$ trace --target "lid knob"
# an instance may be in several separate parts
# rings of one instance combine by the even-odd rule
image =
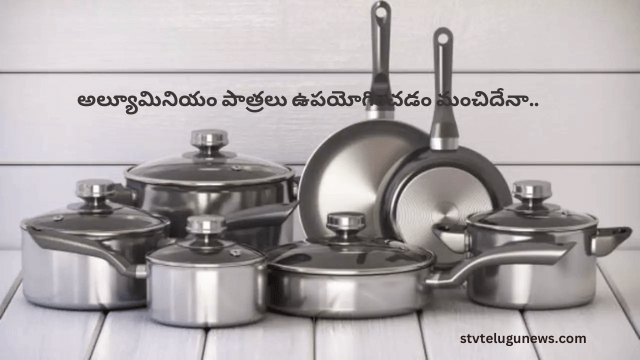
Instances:
[[[115,185],[112,181],[104,179],[84,179],[86,180],[81,180],[76,183],[76,195],[81,198],[103,198],[113,194],[115,191]]]
[[[195,146],[202,150],[217,150],[227,145],[228,143],[228,134],[225,130],[211,129],[203,129],[199,130],[192,131],[191,136],[191,145]]]
[[[224,217],[216,215],[202,215],[200,216],[192,216],[188,217],[187,222],[187,231],[192,234],[220,234],[226,230],[226,222]]]
[[[551,183],[546,181],[536,180],[524,180],[515,182],[513,186],[513,196],[521,200],[542,200],[550,198],[552,195],[551,187]]]
[[[328,214],[327,219],[327,223],[326,227],[331,230],[337,233],[340,232],[357,232],[365,228],[365,215],[361,213],[353,212],[339,212]]]

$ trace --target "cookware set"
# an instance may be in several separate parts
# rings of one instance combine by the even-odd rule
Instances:
[[[84,201],[22,221],[23,290],[27,300],[45,307],[82,310],[122,309],[147,305],[151,319],[167,325],[191,327],[224,327],[258,322],[268,310],[298,316],[337,318],[361,318],[391,316],[426,309],[435,289],[459,286],[466,282],[468,299],[488,306],[525,309],[556,309],[586,304],[595,297],[596,257],[607,255],[631,235],[631,228],[598,228],[597,217],[570,211],[545,202],[551,195],[551,183],[529,180],[516,182],[511,191],[500,171],[485,157],[458,144],[459,134],[451,105],[436,103],[430,134],[394,119],[389,76],[391,7],[380,0],[372,6],[373,77],[366,119],[330,135],[312,154],[299,180],[290,168],[266,160],[221,150],[230,143],[228,134],[221,130],[196,130],[191,133],[191,143],[197,150],[131,167],[124,172],[125,185],[101,179],[79,180],[75,194]],[[451,95],[452,85],[453,33],[444,27],[433,33],[436,95]],[[293,241],[293,212],[298,207],[306,240]],[[514,205],[512,195],[522,203]]]

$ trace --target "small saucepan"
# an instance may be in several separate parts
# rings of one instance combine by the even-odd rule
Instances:
[[[506,264],[539,264],[552,265],[559,261],[574,245],[569,243],[557,244],[522,242],[507,245],[478,254],[475,258],[463,260],[452,269],[441,272],[432,271],[437,257],[431,252],[400,241],[361,237],[357,234],[365,227],[364,214],[346,212],[329,214],[327,226],[336,236],[291,243],[272,250],[267,255],[268,260],[269,308],[274,311],[298,316],[336,318],[362,318],[392,316],[412,312],[424,308],[431,299],[433,288],[454,287],[462,284],[470,273],[488,266]]]
[[[225,229],[225,219],[220,216],[190,216],[187,222],[187,237],[146,255],[146,264],[137,265],[133,264],[120,254],[106,249],[97,242],[74,236],[58,234],[31,226],[28,230],[35,242],[43,249],[65,251],[100,258],[107,261],[122,275],[139,279],[147,279],[147,302],[151,319],[167,325],[187,327],[220,327],[240,325],[255,322],[263,318],[266,311],[266,259],[264,254],[247,246],[241,245],[222,239],[221,234]]]
[[[481,304],[505,308],[528,309],[559,309],[587,304],[594,299],[596,288],[596,258],[606,256],[631,235],[632,229],[627,227],[607,228],[597,228],[598,219],[591,215],[569,211],[553,204],[543,202],[551,196],[551,183],[544,181],[527,180],[515,182],[513,189],[514,197],[521,200],[522,204],[514,204],[503,209],[476,213],[466,218],[466,226],[454,224],[437,224],[433,226],[434,234],[455,252],[472,256],[521,242],[560,245],[570,243],[577,245],[554,266],[522,265],[502,265],[485,267],[472,272],[467,282],[467,293],[472,300]]]

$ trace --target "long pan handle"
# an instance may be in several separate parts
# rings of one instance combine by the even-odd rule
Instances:
[[[453,112],[453,107],[447,104],[437,105],[439,95],[452,97],[452,77],[453,55],[453,33],[448,29],[443,27],[436,30],[433,37],[434,51],[435,94],[434,102],[436,105],[431,129],[430,148],[435,151],[454,150],[458,149],[458,141],[459,135],[457,126]]]
[[[373,4],[371,11],[372,29],[373,77],[370,91],[371,95],[366,107],[367,119],[371,120],[378,119],[383,119],[394,120],[394,106],[392,102],[391,90],[389,76],[390,40],[391,10],[390,5],[384,1],[378,1]]]

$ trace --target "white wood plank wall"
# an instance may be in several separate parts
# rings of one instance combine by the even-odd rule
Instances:
[[[78,1],[0,0],[0,249],[20,248],[19,220],[73,202],[73,183],[80,178],[105,177],[120,181],[123,166],[187,151],[189,131],[203,127],[220,127],[230,132],[232,150],[290,164],[303,165],[315,147],[333,132],[363,118],[363,107],[296,107],[268,108],[254,115],[241,107],[188,108],[180,107],[140,108],[136,115],[126,115],[124,107],[80,107],[76,101],[79,95],[137,95],[146,90],[158,95],[170,90],[180,95],[196,92],[220,99],[227,89],[246,95],[262,90],[270,94],[288,96],[340,90],[356,95],[368,90],[371,66],[369,0],[309,2],[287,0],[193,1],[82,2]],[[554,183],[553,201],[574,210],[589,212],[599,217],[603,226],[628,225],[640,232],[640,101],[640,2],[636,0],[537,1],[467,0],[448,1],[392,0],[391,82],[394,92],[420,91],[420,95],[433,97],[432,33],[438,26],[449,26],[455,36],[453,91],[463,97],[504,87],[506,93],[527,95],[540,106],[456,108],[462,143],[497,163],[509,182],[524,178],[548,179]],[[433,107],[399,107],[396,117],[428,131]],[[635,236],[622,247],[640,249],[640,238]]]

